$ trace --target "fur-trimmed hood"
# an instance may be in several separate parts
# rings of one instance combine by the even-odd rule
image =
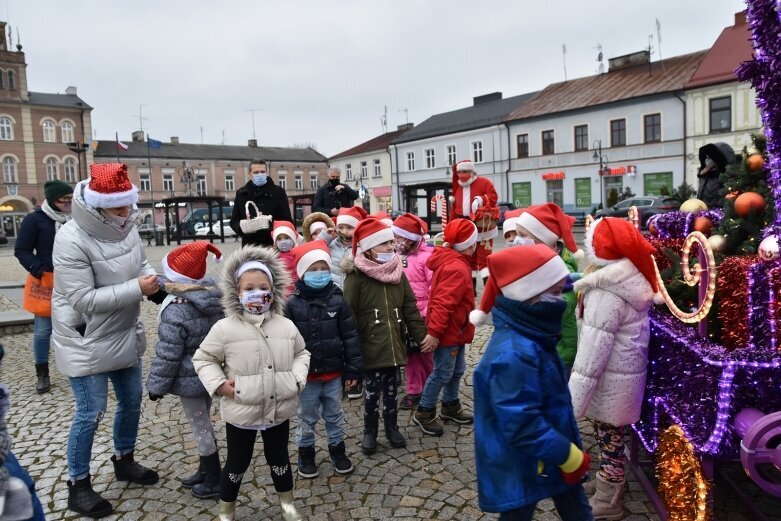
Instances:
[[[314,240],[310,232],[310,227],[316,222],[323,222],[327,228],[335,228],[333,220],[326,214],[322,212],[313,212],[304,219],[302,226],[302,234],[306,242]]]
[[[237,287],[238,280],[235,275],[240,266],[246,262],[254,260],[259,261],[267,266],[273,277],[273,290],[274,300],[271,308],[271,312],[283,315],[287,298],[286,294],[288,288],[292,282],[283,262],[279,257],[277,252],[273,248],[254,246],[245,246],[227,257],[224,263],[219,285],[223,293],[222,300],[222,305],[227,316],[242,316],[243,310],[239,298]]]
[[[340,261],[339,266],[343,271],[345,275],[359,271],[355,264],[355,258],[351,255],[347,255]]]
[[[611,293],[625,301],[636,310],[641,311],[650,308],[653,303],[653,292],[650,285],[643,275],[629,259],[624,258],[614,261],[595,271],[586,275],[575,283],[573,288],[575,292],[586,292],[592,289],[601,289]]]

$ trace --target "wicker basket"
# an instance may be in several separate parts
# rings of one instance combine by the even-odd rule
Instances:
[[[255,233],[261,230],[269,229],[271,224],[272,217],[268,215],[264,215],[263,216],[253,201],[247,201],[245,205],[245,212],[246,218],[241,220],[240,221],[240,228],[244,234],[250,234]],[[250,217],[250,206],[255,209],[254,210],[256,217]]]

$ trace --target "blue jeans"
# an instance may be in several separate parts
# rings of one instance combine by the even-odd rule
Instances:
[[[336,378],[326,382],[318,381],[308,381],[299,399],[298,413],[298,426],[296,432],[296,444],[300,447],[311,447],[315,445],[315,428],[322,414],[325,423],[325,427],[329,446],[337,445],[344,440],[344,412],[342,406],[342,378]]]
[[[34,316],[34,326],[33,347],[35,364],[48,364],[49,360],[50,346],[50,339],[52,332],[52,323],[50,317]]]
[[[584,490],[583,486],[578,486],[573,489],[551,498],[562,520],[563,521],[593,521],[594,518]],[[509,511],[501,513],[499,517],[499,521],[532,521],[535,512],[536,504],[531,504]]]
[[[459,393],[460,381],[466,370],[464,344],[455,346],[439,347],[434,351],[434,367],[433,371],[426,381],[419,404],[421,409],[435,409],[440,393],[444,390],[442,398],[443,403],[449,403],[459,400]]]
[[[141,407],[142,394],[141,363],[140,358],[134,367],[81,377],[69,377],[76,404],[76,409],[68,441],[67,456],[69,477],[74,481],[87,477],[90,472],[91,454],[96,428],[106,412],[108,393],[108,381],[111,380],[117,400],[116,411],[113,424],[113,438],[116,456],[123,456],[133,451],[136,443]]]

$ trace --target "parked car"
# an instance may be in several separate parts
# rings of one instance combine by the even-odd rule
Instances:
[[[613,207],[597,211],[594,218],[606,217],[619,217],[626,218],[630,207],[634,206],[638,209],[640,218],[641,226],[645,227],[648,220],[651,216],[678,210],[681,203],[677,200],[671,197],[665,196],[635,196],[620,202]]]
[[[504,222],[505,218],[505,212],[516,209],[515,204],[508,202],[498,202],[497,205],[499,208],[500,217],[499,215],[498,227],[501,228]]]
[[[217,222],[213,223],[212,228],[212,234],[217,236],[221,236],[221,229],[224,230],[224,236],[227,237],[231,236],[235,236],[235,232],[230,226],[230,219],[226,219],[221,222],[223,223]],[[201,224],[199,228],[195,231],[195,236],[208,236],[210,231],[209,228],[208,223],[204,224]]]

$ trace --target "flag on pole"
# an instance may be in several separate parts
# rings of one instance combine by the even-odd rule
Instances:
[[[162,143],[162,142],[151,138],[147,136],[147,142],[150,148],[157,149],[161,147]]]
[[[116,145],[118,149],[120,149],[124,151],[126,151],[130,148],[126,144],[119,140],[118,136],[116,140]]]

